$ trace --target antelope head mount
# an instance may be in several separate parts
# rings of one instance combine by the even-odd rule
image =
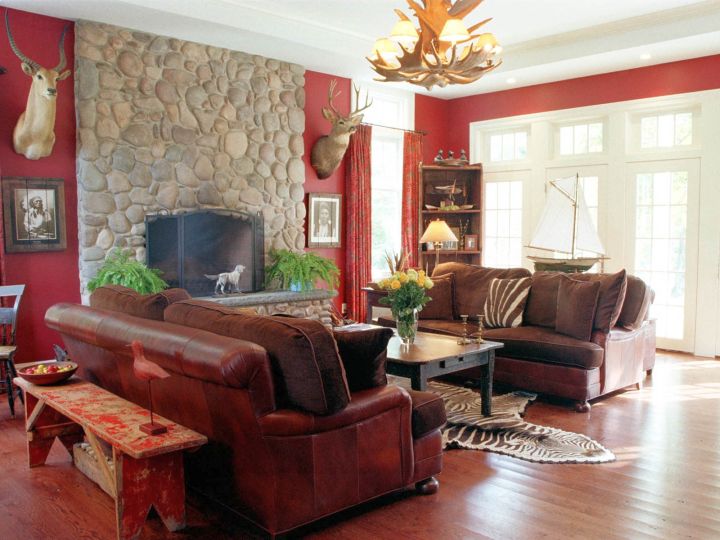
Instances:
[[[59,42],[59,62],[57,66],[51,69],[45,68],[22,53],[15,42],[11,32],[7,10],[5,18],[7,32],[10,45],[16,56],[20,59],[23,72],[31,78],[31,85],[25,110],[20,116],[14,129],[13,136],[13,143],[15,151],[29,159],[36,160],[50,155],[54,146],[55,138],[54,129],[56,114],[57,82],[66,79],[70,74],[70,70],[63,71],[66,65],[66,58],[64,48],[64,39],[69,25],[63,29]]]
[[[333,80],[330,84],[328,95],[328,107],[322,107],[322,113],[324,118],[331,122],[332,126],[331,132],[327,135],[320,137],[313,146],[311,154],[311,163],[317,174],[319,179],[326,179],[336,170],[346,151],[349,143],[350,135],[355,132],[363,117],[360,113],[372,105],[372,100],[366,95],[365,104],[360,108],[360,90],[354,86],[356,108],[346,116],[338,112],[333,105],[333,99],[338,96],[340,92],[334,93],[337,81]]]

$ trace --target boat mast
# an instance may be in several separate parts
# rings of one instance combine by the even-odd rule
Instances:
[[[575,260],[576,240],[577,223],[578,209],[578,203],[577,205],[578,197],[579,173],[576,173],[575,185],[573,203],[573,218],[572,239],[571,258]]]

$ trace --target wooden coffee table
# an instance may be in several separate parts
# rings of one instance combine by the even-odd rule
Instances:
[[[458,345],[458,338],[430,333],[418,332],[414,343],[408,347],[404,347],[397,335],[390,340],[387,350],[387,373],[411,379],[411,385],[414,390],[426,390],[428,379],[476,367],[480,367],[480,382],[482,402],[482,413],[486,416],[491,415],[491,400],[495,350],[504,347],[502,343],[487,341],[477,344]]]

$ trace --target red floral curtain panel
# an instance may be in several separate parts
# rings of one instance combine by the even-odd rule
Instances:
[[[403,252],[408,253],[408,264],[414,268],[420,263],[417,259],[419,235],[418,234],[419,177],[419,165],[422,159],[422,133],[405,131],[404,135],[403,158],[403,177],[401,231],[401,244]]]
[[[350,140],[348,152],[346,182],[346,211],[347,211],[345,296],[349,317],[364,323],[366,315],[366,301],[361,289],[371,281],[371,141],[372,127],[361,124]]]

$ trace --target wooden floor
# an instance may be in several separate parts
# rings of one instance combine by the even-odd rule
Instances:
[[[551,538],[606,539],[681,538],[720,539],[720,361],[659,353],[655,371],[642,391],[633,390],[596,402],[590,414],[576,414],[566,405],[541,401],[531,405],[526,416],[527,421],[586,434],[616,452],[617,462],[601,465],[541,465],[484,452],[457,450],[446,452],[439,494],[424,497],[404,494],[390,496],[301,531],[303,537],[322,539],[365,538],[398,539],[457,539],[464,538],[529,539]],[[114,539],[114,508],[111,499],[72,467],[63,447],[54,447],[47,467],[27,469],[21,419],[11,419],[4,403],[0,405],[0,539]],[[193,498],[189,511],[189,528],[177,534],[166,533],[157,517],[150,520],[143,531],[143,538],[257,538],[245,524],[211,512]]]

